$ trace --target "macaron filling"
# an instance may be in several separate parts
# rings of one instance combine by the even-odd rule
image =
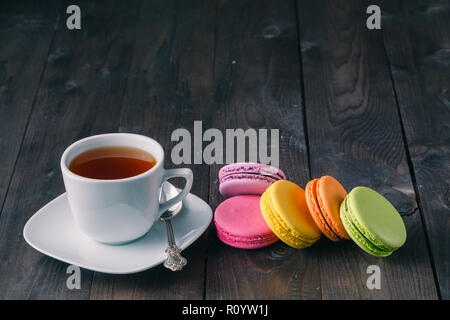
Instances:
[[[393,249],[381,244],[377,241],[372,241],[375,239],[369,233],[365,231],[362,227],[357,221],[357,219],[353,219],[352,216],[351,211],[348,205],[348,195],[344,200],[344,213],[343,217],[346,224],[351,230],[350,235],[356,237],[369,251],[373,251],[374,255],[385,256],[389,255],[395,250]]]
[[[277,176],[273,176],[252,172],[237,172],[235,173],[229,173],[223,176],[222,177],[219,182],[222,183],[230,180],[241,179],[248,179],[250,174],[252,176],[252,180],[254,178],[259,179],[257,178],[262,178],[263,180],[267,180],[267,178],[273,180],[274,182],[281,179]]]
[[[219,176],[219,182],[221,183],[232,179],[247,178],[248,174],[256,177],[262,177],[272,179],[275,181],[285,179],[284,174],[279,169],[272,167],[262,168],[242,167],[238,169],[234,168],[221,169]]]

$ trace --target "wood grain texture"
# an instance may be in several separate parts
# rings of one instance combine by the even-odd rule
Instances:
[[[62,2],[61,1],[43,2],[23,1],[19,2],[1,2],[0,7],[0,127],[0,209],[2,208],[19,150],[29,117],[53,36]]]
[[[400,212],[406,225],[408,236],[406,244],[391,256],[385,259],[372,257],[362,251],[350,241],[334,244],[322,242],[319,261],[323,299],[436,299],[437,294],[421,219],[409,170],[399,117],[380,31],[367,29],[365,11],[370,2],[348,1],[298,1],[299,27],[300,33],[304,88],[312,178],[327,174],[340,180],[348,191],[359,184],[370,187],[385,195]],[[382,273],[381,290],[369,290],[366,286],[366,268],[370,265],[379,265]]]
[[[68,31],[65,24],[67,1],[27,1],[0,2],[0,209],[0,299],[424,299],[449,298],[449,196],[450,4],[444,0],[314,0],[271,1],[267,0],[183,0],[77,1],[82,11],[82,31]],[[384,194],[399,210],[406,224],[408,237],[405,245],[388,258],[375,258],[363,252],[351,241],[333,243],[324,238],[308,249],[298,250],[279,242],[267,248],[255,250],[234,249],[219,242],[213,224],[206,233],[183,253],[190,262],[182,272],[174,273],[161,266],[134,275],[110,275],[82,270],[81,290],[67,290],[67,265],[33,250],[23,239],[22,230],[27,220],[41,207],[64,191],[59,162],[62,152],[70,143],[89,135],[118,131],[144,134],[159,140],[166,151],[165,168],[174,167],[169,153],[176,143],[171,141],[171,133],[178,128],[187,128],[193,135],[193,122],[202,119],[203,129],[218,128],[224,133],[227,128],[280,129],[280,166],[289,178],[303,188],[309,179],[329,174],[339,179],[348,191],[358,185],[366,185]],[[208,202],[214,210],[224,198],[219,194],[217,173],[222,165],[188,165],[194,172],[195,179],[192,192]],[[378,3],[383,13],[382,31],[366,30],[366,7]],[[367,290],[367,266],[376,264],[382,269],[381,290]]]
[[[383,1],[383,34],[395,89],[418,192],[419,206],[423,214],[441,295],[443,299],[450,299],[450,275],[449,271],[450,257],[450,213],[449,206],[450,174],[450,47],[450,3],[446,1]]]
[[[122,107],[119,131],[144,134],[160,141],[165,151],[165,167],[174,167],[171,158],[171,151],[176,142],[171,141],[172,131],[178,128],[186,128],[193,134],[194,120],[202,120],[204,128],[210,128],[210,118],[213,108],[213,74],[215,5],[214,1],[204,0],[193,3],[186,1],[144,1],[140,13],[127,87]],[[206,234],[182,253],[188,260],[188,264],[181,272],[173,272],[161,266],[141,273],[123,276],[96,274],[93,281],[91,299],[203,299]],[[194,165],[181,165],[177,167],[190,167],[194,173],[194,184],[191,192],[207,201],[208,197],[209,167],[204,163]],[[177,222],[175,218],[172,225],[177,228]]]
[[[216,109],[213,116],[213,126],[224,132],[226,128],[280,129],[280,166],[291,180],[304,186],[309,178],[308,161],[303,126],[299,59],[294,1],[220,1],[218,12],[218,21],[216,47],[215,82]],[[281,242],[263,249],[251,250],[242,250],[226,246],[219,241],[212,225],[209,236],[206,285],[206,299],[320,299],[320,284],[317,260],[317,253],[314,248],[299,250],[294,249]],[[210,203],[214,210],[223,199],[218,192],[218,171],[222,165],[212,165],[211,169],[210,188]]]
[[[30,247],[23,238],[22,230],[29,217],[42,206],[63,192],[64,188],[59,167],[59,160],[64,149],[71,143],[83,137],[95,134],[115,131],[118,126],[122,96],[125,90],[133,40],[136,15],[138,11],[138,1],[133,1],[108,3],[108,6],[96,1],[80,1],[79,5],[83,8],[83,21],[82,30],[72,32],[65,27],[65,19],[60,20],[50,52],[32,113],[0,220],[0,288],[0,298],[5,299],[29,298],[36,299],[79,299],[88,297],[93,272],[82,270],[81,290],[69,290],[66,286],[66,264],[45,256]]]

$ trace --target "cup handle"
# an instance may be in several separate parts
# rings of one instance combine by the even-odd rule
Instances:
[[[191,169],[185,168],[179,168],[175,169],[166,169],[164,170],[161,183],[171,178],[176,177],[182,177],[187,181],[182,191],[175,197],[164,202],[159,205],[158,217],[162,215],[166,211],[175,204],[183,200],[187,195],[190,191],[192,186],[193,180],[193,173]]]

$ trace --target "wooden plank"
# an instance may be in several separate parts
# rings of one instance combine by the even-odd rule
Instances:
[[[62,2],[58,1],[50,2],[40,2],[23,1],[19,2],[2,2],[0,6],[0,37],[2,44],[0,48],[0,175],[0,210],[2,208],[29,117],[37,90],[46,61]]]
[[[225,132],[225,128],[255,128],[280,129],[280,166],[292,181],[304,186],[309,178],[308,161],[302,119],[300,72],[294,1],[221,1],[218,10],[218,22],[215,72],[216,94],[216,110],[214,114],[213,126]],[[207,268],[206,299],[320,299],[320,284],[316,249],[312,248],[301,250],[291,248],[281,242],[263,249],[253,250],[242,250],[226,246],[219,241],[212,226],[209,238]],[[221,165],[212,165],[211,170],[211,186],[210,203],[214,210],[223,199],[219,194],[217,173]]]
[[[422,211],[433,259],[440,292],[443,299],[450,299],[449,247],[450,243],[449,221],[450,215],[448,197],[450,178],[449,166],[450,160],[450,137],[449,133],[450,115],[449,109],[450,103],[450,6],[448,2],[440,1],[429,1],[425,4],[421,1],[384,1],[382,5],[384,17],[382,28],[389,62],[411,160],[419,199],[419,207]]]
[[[82,30],[69,31],[65,25],[65,19],[60,19],[31,117],[0,220],[0,288],[0,298],[79,299],[88,297],[93,272],[82,271],[81,290],[69,290],[66,286],[67,275],[66,270],[67,265],[45,256],[30,247],[23,238],[22,230],[28,218],[42,206],[63,192],[64,188],[59,167],[59,160],[64,149],[71,143],[83,137],[100,133],[115,131],[118,125],[122,97],[126,86],[127,74],[130,62],[136,16],[138,12],[138,1],[116,2],[106,5],[93,1],[81,1],[77,3],[82,11]]]
[[[171,132],[178,128],[186,128],[193,134],[194,120],[202,120],[204,129],[210,127],[210,115],[213,109],[213,77],[215,1],[203,0],[194,2],[184,1],[145,1],[140,13],[127,88],[123,104],[119,131],[140,133],[154,138],[160,142],[165,150],[165,167],[174,167],[171,158],[171,151],[176,142],[171,142]],[[172,272],[162,266],[137,274],[122,276],[96,274],[92,287],[91,299],[203,299],[203,293],[206,234],[183,253],[188,260],[188,264],[181,272]],[[190,167],[194,173],[194,181],[192,193],[207,201],[208,195],[209,167],[205,164],[181,165],[177,167]],[[177,228],[177,222],[174,218],[173,225]]]
[[[324,299],[436,299],[437,294],[421,219],[407,161],[400,122],[380,31],[366,29],[366,11],[369,2],[343,0],[339,1],[298,1],[298,9],[307,122],[310,151],[311,173],[313,177],[329,174],[339,179],[348,190],[358,185],[369,186],[385,195],[401,212],[407,228],[408,238],[405,246],[387,258],[375,258],[365,253],[350,241],[334,244],[324,239],[321,247],[320,268],[322,295]],[[369,290],[366,286],[367,277],[366,270],[369,265],[378,265],[381,269],[381,290]]]

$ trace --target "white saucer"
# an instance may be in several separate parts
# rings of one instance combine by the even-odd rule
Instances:
[[[163,262],[166,258],[167,238],[166,230],[163,222],[159,220],[155,222],[148,233],[141,238],[128,244],[115,246],[98,243],[84,235],[75,224],[71,214],[66,194],[64,193],[43,207],[29,219],[24,228],[23,234],[26,241],[35,249],[53,258],[91,270],[105,273],[120,274],[134,273],[149,269]],[[182,250],[186,248],[202,235],[209,225],[212,219],[212,210],[208,204],[193,194],[189,194],[183,201],[183,209],[172,221],[177,246]]]

